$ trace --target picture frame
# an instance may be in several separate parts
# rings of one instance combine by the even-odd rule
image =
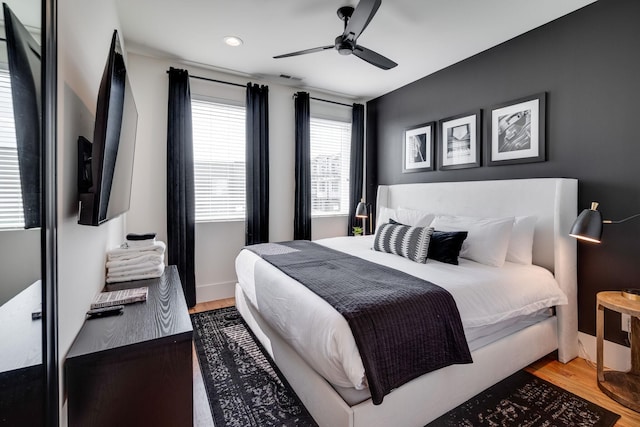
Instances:
[[[438,149],[440,153],[440,170],[454,170],[468,168],[473,168],[481,166],[481,126],[482,122],[481,117],[481,109],[470,112],[453,116],[440,120],[439,125],[439,136]]]
[[[541,93],[500,104],[491,107],[487,119],[487,139],[488,143],[486,159],[486,164],[491,166],[538,162],[546,161],[546,92]]]
[[[435,160],[434,156],[435,142],[435,132],[436,122],[430,122],[408,128],[403,131],[402,146],[402,173],[409,173],[431,171],[435,170]]]

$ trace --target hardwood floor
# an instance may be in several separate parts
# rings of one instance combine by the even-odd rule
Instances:
[[[616,427],[635,427],[640,426],[640,414],[617,403],[601,392],[597,386],[595,365],[581,358],[577,358],[567,364],[560,363],[551,356],[547,356],[530,365],[526,370],[541,378],[550,382],[583,398],[621,415],[620,420],[616,423]],[[194,351],[194,425],[198,427],[209,427],[213,425],[208,402],[196,355]],[[223,300],[219,300],[198,304],[188,311],[194,313],[235,305],[234,297]]]

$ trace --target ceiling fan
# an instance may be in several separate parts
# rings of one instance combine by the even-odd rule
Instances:
[[[273,57],[276,59],[318,52],[334,48],[342,55],[348,55],[352,54],[369,63],[382,69],[387,70],[399,65],[391,60],[369,49],[357,44],[357,39],[367,26],[377,11],[381,4],[381,0],[361,0],[355,8],[349,6],[345,6],[338,9],[337,13],[340,19],[344,21],[344,32],[336,38],[334,44],[280,55]]]

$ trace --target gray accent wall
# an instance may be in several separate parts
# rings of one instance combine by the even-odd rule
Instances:
[[[640,0],[601,0],[584,8],[367,103],[367,121],[366,192],[368,201],[374,201],[377,184],[389,184],[545,177],[569,177],[579,179],[579,210],[588,207],[592,200],[601,202],[600,209],[605,219],[619,219],[640,212],[640,66]],[[486,150],[486,117],[491,106],[542,92],[547,92],[546,136],[547,162],[494,166],[483,165],[479,168],[402,174],[402,133],[405,128],[478,109],[483,109],[482,149]],[[580,243],[578,247],[579,331],[595,335],[595,295],[600,291],[640,286],[640,219],[628,223],[605,226],[602,245]],[[621,332],[619,314],[608,313],[605,319],[607,340],[628,345],[626,333]]]

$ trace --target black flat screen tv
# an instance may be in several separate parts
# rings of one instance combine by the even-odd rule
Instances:
[[[93,139],[93,143],[81,136],[78,141],[78,162],[79,224],[97,226],[129,210],[137,125],[137,112],[117,31],[114,30],[109,53],[99,89]]]
[[[31,228],[40,227],[41,219],[41,142],[41,68],[40,47],[38,43],[11,10],[7,4],[3,3],[4,24],[6,37],[7,51],[14,115],[17,150],[25,228]]]

